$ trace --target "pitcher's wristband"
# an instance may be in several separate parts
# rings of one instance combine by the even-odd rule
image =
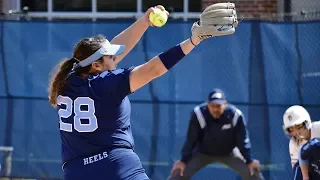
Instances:
[[[180,44],[177,45],[171,48],[166,51],[159,54],[158,56],[168,71],[170,69],[180,61],[185,55],[181,48]]]

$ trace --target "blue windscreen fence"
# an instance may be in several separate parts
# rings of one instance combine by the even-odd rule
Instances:
[[[259,21],[242,21],[234,35],[213,38],[205,41],[199,46],[171,71],[129,96],[132,103],[132,124],[137,152],[149,177],[154,180],[164,180],[169,174],[174,161],[180,157],[180,151],[185,140],[190,113],[195,106],[205,101],[208,93],[214,88],[224,89],[229,102],[237,106],[245,115],[252,142],[254,157],[260,160],[263,165],[262,172],[268,180],[289,180],[291,176],[291,168],[288,147],[289,140],[284,134],[282,128],[282,116],[286,108],[294,104],[303,104],[315,120],[320,119],[320,22],[288,23],[274,23]],[[71,58],[73,48],[80,39],[103,33],[110,40],[133,22],[128,21],[75,22],[33,22],[1,21],[0,74],[0,146],[12,145],[14,149],[12,159],[12,176],[45,179],[62,179],[60,141],[57,112],[48,104],[47,93],[49,75],[54,66],[64,57]],[[142,64],[161,52],[190,37],[190,28],[193,22],[172,22],[161,28],[150,28],[137,45],[118,66],[127,67]],[[197,173],[193,179],[235,180],[240,178],[231,170],[221,164],[213,164]]]

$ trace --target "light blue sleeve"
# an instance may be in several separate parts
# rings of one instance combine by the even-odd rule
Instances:
[[[309,161],[307,160],[302,159],[301,156],[301,149],[303,148],[302,146],[299,150],[298,156],[299,160],[299,164],[302,165],[309,165]]]

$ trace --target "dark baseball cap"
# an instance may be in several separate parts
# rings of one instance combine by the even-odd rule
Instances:
[[[219,89],[214,89],[209,93],[208,98],[208,103],[215,104],[224,104],[226,101],[225,95],[223,91]]]

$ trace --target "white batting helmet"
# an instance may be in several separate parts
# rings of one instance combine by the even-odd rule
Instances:
[[[297,105],[293,105],[286,110],[283,116],[283,128],[284,132],[288,135],[290,135],[288,128],[293,127],[293,126],[305,123],[307,129],[310,129],[311,127],[311,119],[309,114],[305,108],[301,106]]]

